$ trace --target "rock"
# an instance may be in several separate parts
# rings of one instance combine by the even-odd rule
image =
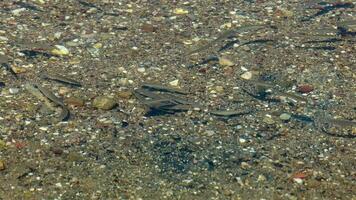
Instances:
[[[188,12],[190,11],[180,8],[175,8],[177,9],[173,10],[173,13],[178,15],[182,15],[190,13]]]
[[[148,24],[144,24],[141,28],[142,31],[147,33],[154,32],[156,31],[156,27],[152,26],[154,25]]]
[[[27,69],[23,67],[13,66],[12,69],[16,74],[24,73],[27,72]]]
[[[9,88],[10,95],[11,94],[17,94],[19,91],[19,89],[17,88]]]
[[[93,106],[96,108],[104,110],[109,110],[116,106],[116,103],[114,99],[110,97],[104,96],[98,96],[100,97],[96,97],[93,102]]]
[[[271,125],[275,123],[275,121],[269,116],[265,116],[263,120],[263,122],[269,125]]]
[[[137,71],[141,73],[144,73],[145,72],[145,68],[143,67],[139,67],[141,68],[137,68]]]
[[[251,166],[246,162],[241,162],[241,165],[240,165],[242,169],[249,169]]]
[[[249,80],[251,79],[253,74],[251,74],[253,73],[248,71],[244,73],[240,76],[242,79]]]
[[[280,115],[279,118],[284,121],[286,121],[290,120],[291,116],[291,115],[287,113],[284,113]]]
[[[6,145],[5,141],[4,141],[0,139],[0,151],[3,150],[5,150],[7,145]]]
[[[6,163],[2,160],[0,160],[0,171],[1,171],[6,169],[5,164]]]
[[[66,87],[60,87],[58,91],[59,94],[61,95],[65,95],[69,93],[71,91]]]
[[[309,93],[314,90],[313,86],[312,85],[304,84],[303,85],[299,85],[297,89],[298,92],[303,93]]]
[[[219,64],[224,67],[229,67],[235,65],[235,63],[228,59],[224,57],[220,57],[222,58],[219,58]]]
[[[267,178],[263,175],[261,175],[263,174],[259,175],[257,181],[259,182],[263,182],[267,180]]]
[[[117,96],[121,99],[128,99],[132,96],[132,92],[130,91],[121,91],[117,93]]]
[[[55,45],[55,48],[51,50],[51,54],[58,56],[62,56],[69,55],[69,50],[65,47],[61,45]]]
[[[223,93],[224,89],[222,86],[216,86],[215,89],[217,92],[218,93],[220,94]]]
[[[293,181],[299,184],[303,184],[303,180],[300,178],[293,178]]]
[[[179,85],[179,80],[177,79],[168,83],[171,84],[169,85],[176,87]]]
[[[70,97],[68,98],[67,98],[64,100],[66,104],[68,104],[74,106],[80,107],[84,106],[85,103],[84,100],[76,97]]]

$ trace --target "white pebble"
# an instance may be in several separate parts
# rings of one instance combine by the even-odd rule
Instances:
[[[168,83],[172,86],[173,86],[177,87],[179,84],[179,80],[177,79]]]
[[[252,73],[248,71],[246,72],[241,75],[241,77],[242,79],[249,80],[252,78]]]
[[[141,73],[144,73],[145,72],[145,68],[143,67],[139,68],[136,70]]]
[[[19,89],[17,88],[10,88],[9,90],[10,94],[15,94],[19,92]]]

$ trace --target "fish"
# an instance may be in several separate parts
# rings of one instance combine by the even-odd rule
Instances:
[[[45,100],[44,97],[45,97],[51,101],[56,105],[62,108],[62,110],[59,116],[60,121],[64,121],[68,119],[70,115],[70,113],[68,109],[65,105],[63,101],[47,89],[43,87],[38,84],[34,83],[27,83],[25,87],[29,91],[38,98],[44,100]]]
[[[189,55],[197,53],[203,50],[207,49],[220,42],[224,40],[237,34],[237,33],[248,32],[246,31],[257,30],[266,27],[266,25],[244,25],[246,26],[242,26],[236,29],[231,29],[227,30],[224,32],[214,40],[210,42],[205,45],[194,50],[188,52],[186,55]]]
[[[217,116],[230,117],[242,115],[247,114],[248,114],[252,111],[247,111],[231,110],[215,110],[217,111],[212,111],[209,113]]]
[[[53,80],[61,83],[68,84],[74,86],[76,86],[81,87],[82,85],[81,83],[77,81],[67,77],[57,74],[50,74],[46,73],[42,73],[41,72],[40,77],[44,79]]]
[[[156,84],[144,83],[142,86],[142,88],[153,90],[168,92],[182,94],[188,94],[188,93],[180,89],[169,87],[161,85]]]

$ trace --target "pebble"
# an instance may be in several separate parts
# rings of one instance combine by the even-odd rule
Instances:
[[[67,98],[64,100],[66,104],[72,105],[75,106],[80,107],[84,106],[85,103],[84,100],[76,97],[70,97],[68,98]]]
[[[299,184],[303,184],[303,180],[300,178],[295,178],[293,179],[294,181],[295,182]]]
[[[220,57],[222,58],[219,58],[219,64],[224,67],[229,67],[235,65],[235,63],[228,59],[224,57]]]
[[[117,94],[117,96],[121,99],[128,99],[132,96],[132,92],[130,91],[119,91]]]
[[[222,93],[224,90],[225,89],[221,86],[216,86],[215,89],[218,93]]]
[[[297,89],[298,92],[303,93],[309,93],[314,90],[313,86],[311,85],[305,84],[303,85],[299,85]]]
[[[6,141],[4,141],[0,139],[0,151],[6,149],[6,145],[7,146],[5,142]]]
[[[171,84],[169,85],[176,87],[179,85],[179,80],[177,79],[168,83]]]
[[[0,81],[0,89],[4,87],[5,87],[5,83]]]
[[[267,180],[267,178],[263,175],[259,175],[257,181],[259,182],[263,182]]]
[[[247,71],[247,72],[244,73],[240,76],[242,79],[249,80],[252,78],[252,72]]]
[[[156,30],[156,29],[153,25],[149,24],[144,24],[141,28],[142,31],[148,33],[157,31]]]
[[[23,67],[13,66],[12,69],[16,74],[24,73],[27,72],[27,69]]]
[[[240,165],[242,169],[249,169],[251,166],[246,162],[241,162],[241,165]]]
[[[246,139],[242,138],[241,139],[240,137],[239,142],[242,144],[246,143]]]
[[[144,73],[145,72],[145,68],[143,67],[139,68],[136,70],[141,73]]]
[[[3,36],[0,36],[0,41],[8,41],[8,38]]]
[[[270,125],[275,123],[275,121],[269,116],[265,116],[263,120],[263,122]]]
[[[60,87],[58,91],[59,94],[61,95],[65,95],[69,93],[71,91],[66,87]]]
[[[19,89],[17,88],[9,88],[10,95],[11,94],[17,94],[19,91]]]
[[[0,161],[0,171],[5,170],[6,169],[5,164],[5,162],[1,160]]]
[[[174,14],[181,15],[188,14],[189,12],[189,11],[182,8],[176,8],[173,12]]]
[[[53,55],[62,56],[69,55],[69,50],[65,47],[61,45],[55,45],[55,48],[51,50],[51,52]]]
[[[290,120],[291,116],[291,115],[287,113],[284,113],[279,116],[281,120],[286,121]]]
[[[104,96],[98,96],[100,97],[96,97],[93,102],[93,106],[96,108],[104,110],[109,110],[113,108],[114,106],[115,108],[116,103],[114,99],[110,97]]]

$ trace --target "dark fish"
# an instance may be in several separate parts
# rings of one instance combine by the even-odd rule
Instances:
[[[77,81],[61,75],[57,74],[51,74],[43,73],[39,76],[44,79],[52,80],[62,83],[71,85],[80,87],[81,85],[82,87],[81,83],[80,83]]]
[[[155,84],[145,83],[142,85],[142,89],[143,88],[151,90],[161,91],[175,93],[182,94],[186,94],[188,93],[180,89],[168,87],[166,86]]]
[[[261,29],[266,27],[266,25],[244,25],[246,26],[242,26],[236,29],[231,29],[224,32],[217,38],[216,39],[201,47],[191,51],[186,54],[189,55],[190,55],[201,51],[207,49],[220,42],[226,39],[227,38],[234,36],[238,33]]]
[[[327,5],[321,8],[322,9],[315,14],[305,18],[301,21],[308,21],[319,16],[325,15],[326,14],[336,9],[345,8],[354,8],[354,7],[353,3],[345,2],[347,3],[339,2],[338,3],[334,3],[330,5]]]
[[[237,116],[247,114],[251,113],[249,112],[251,111],[247,111],[233,110],[219,110],[215,111],[211,111],[210,113],[217,116],[230,117]]]
[[[34,5],[32,5],[32,4],[20,1],[15,2],[13,3],[16,4],[22,7],[30,10],[35,11],[43,12],[43,10]]]
[[[37,84],[33,84],[34,87],[36,88],[46,97],[58,106],[60,106],[62,109],[62,111],[59,117],[60,120],[63,121],[68,119],[70,115],[70,113],[68,109],[60,98],[59,98],[47,89]]]

